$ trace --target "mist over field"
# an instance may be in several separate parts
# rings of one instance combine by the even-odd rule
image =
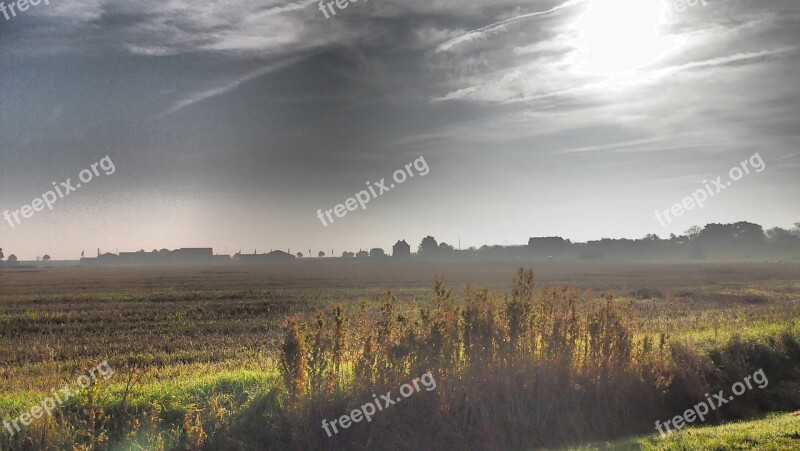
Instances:
[[[684,0],[434,0],[237,1],[3,0],[0,5],[0,347],[0,450],[267,450],[800,449],[800,151],[798,88],[800,11],[796,1]]]

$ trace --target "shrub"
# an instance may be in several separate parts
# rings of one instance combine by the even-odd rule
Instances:
[[[770,392],[745,394],[737,404],[715,411],[710,423],[773,409],[800,407],[800,395],[786,395],[800,378],[800,343],[790,332],[767,343],[735,339],[720,347],[708,349],[689,343],[671,343],[666,335],[652,336],[641,334],[631,303],[624,303],[607,293],[596,296],[565,287],[536,290],[534,273],[520,268],[507,295],[468,287],[463,298],[457,299],[437,276],[431,301],[419,307],[415,302],[404,306],[388,291],[374,316],[363,303],[348,317],[341,306],[319,313],[313,325],[301,325],[296,318],[287,324],[280,359],[286,391],[295,402],[284,408],[268,430],[259,432],[258,440],[242,443],[255,449],[267,442],[278,449],[367,448],[403,449],[434,448],[461,449],[517,449],[561,446],[579,441],[605,439],[653,430],[654,420],[670,418],[702,400],[703,394],[729,388],[731,383],[761,367],[770,375]],[[430,370],[438,387],[380,413],[372,422],[355,425],[329,439],[319,426],[321,419],[334,419],[356,407]],[[660,291],[644,288],[634,292],[636,298],[662,297]]]
[[[663,385],[667,348],[654,346],[652,337],[635,339],[631,305],[618,302],[611,293],[596,297],[567,288],[546,289],[536,296],[534,272],[519,269],[508,295],[468,289],[464,300],[456,300],[441,278],[435,279],[433,299],[428,306],[400,308],[395,297],[388,291],[373,320],[362,304],[351,320],[344,318],[341,306],[318,316],[312,325],[301,325],[296,318],[287,323],[280,358],[285,387],[293,399],[305,399],[305,408],[293,414],[291,430],[303,432],[285,447],[324,447],[327,439],[316,424],[322,418],[335,418],[352,406],[371,400],[371,394],[389,391],[411,378],[431,370],[441,389],[387,412],[383,420],[362,428],[352,427],[332,440],[349,444],[366,443],[367,436],[382,440],[383,446],[405,448],[409,435],[417,442],[444,446],[513,448],[536,445],[555,445],[582,436],[589,437],[622,434],[659,395]],[[419,424],[421,414],[428,425],[434,422],[436,427],[411,430],[400,425]],[[317,363],[326,356],[332,361],[327,366]],[[322,381],[326,381],[326,390],[314,390]],[[347,375],[340,368],[353,368]]]

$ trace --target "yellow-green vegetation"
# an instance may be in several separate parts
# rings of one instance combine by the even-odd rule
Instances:
[[[757,449],[762,450],[785,451],[800,449],[800,416],[796,414],[785,414],[783,415],[772,415],[762,420],[732,423],[714,427],[700,428],[689,428],[666,438],[662,439],[652,437],[640,442],[643,450],[672,450],[681,449],[694,450],[698,449],[713,450]]]
[[[661,437],[657,434],[639,438],[631,438],[619,441],[566,448],[570,450],[581,451],[599,450],[642,451],[704,450],[711,451],[746,450],[779,451],[800,450],[800,412],[785,414],[773,414],[758,420],[734,422],[718,426],[696,427],[687,428],[666,437]]]
[[[426,267],[407,265],[282,265],[240,268],[73,268],[0,272],[0,415],[12,418],[105,359],[116,374],[67,403],[48,419],[39,419],[12,438],[0,428],[0,448],[7,449],[299,449],[425,448],[530,449],[650,432],[654,420],[671,417],[760,367],[771,380],[768,389],[751,391],[706,421],[710,424],[800,408],[799,265],[705,264],[701,265],[618,265],[542,266],[535,283],[528,271],[511,278],[515,268],[499,265],[461,265]],[[319,425],[323,418],[335,418],[429,370],[437,378],[437,390],[420,394],[329,439]],[[453,290],[440,281],[431,291],[432,274],[443,274]]]

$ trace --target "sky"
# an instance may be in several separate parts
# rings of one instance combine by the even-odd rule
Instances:
[[[325,16],[318,1],[195,1],[43,0],[7,20],[0,14],[0,213],[21,211],[0,222],[0,247],[24,260],[47,254],[57,261],[106,251],[212,246],[216,253],[326,250],[388,249],[401,238],[415,248],[426,234],[458,247],[526,243],[529,237],[559,235],[574,241],[680,233],[696,224],[743,221],[788,228],[800,218],[800,103],[797,78],[800,35],[800,4],[795,0],[698,0],[695,5],[657,0],[480,1],[476,0],[360,0]],[[422,157],[430,170],[405,181],[325,226],[318,216],[360,191]],[[655,216],[704,187],[744,161],[764,161],[760,171],[752,170],[704,202],[660,222]],[[69,178],[73,190],[47,207],[33,201]],[[92,180],[75,189],[80,173],[107,156],[115,170],[82,173]]]

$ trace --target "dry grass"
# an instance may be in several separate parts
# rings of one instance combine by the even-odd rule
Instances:
[[[273,433],[237,431],[239,441],[245,435],[245,447],[257,448],[259,444],[270,443],[281,449],[366,449],[371,442],[385,449],[449,448],[468,449],[525,449],[559,445],[578,440],[606,439],[646,430],[654,419],[668,417],[718,385],[736,379],[757,364],[773,372],[780,390],[800,379],[796,335],[786,333],[768,347],[756,342],[735,340],[708,353],[667,341],[666,335],[640,335],[631,305],[605,293],[597,297],[568,288],[535,290],[533,271],[519,270],[509,293],[493,293],[486,289],[467,290],[463,299],[456,299],[440,278],[435,281],[433,299],[424,305],[399,305],[392,293],[387,293],[373,318],[363,303],[348,317],[339,305],[306,321],[296,316],[286,322],[280,360],[287,395],[285,407],[271,411],[283,426]],[[370,398],[429,370],[435,375],[439,389],[395,408],[373,424],[356,426],[330,439],[318,425],[321,418],[335,418]],[[768,393],[753,399],[744,399],[716,419],[769,410],[780,406]],[[783,398],[789,407],[800,405],[800,396]]]
[[[711,421],[749,417],[766,411],[796,408],[798,382],[798,265],[544,265],[537,273],[538,284],[524,271],[506,291],[513,269],[506,265],[426,267],[402,265],[305,265],[235,268],[107,269],[60,269],[0,273],[0,409],[9,418],[101,360],[108,359],[118,374],[93,396],[77,399],[49,421],[36,423],[11,446],[17,449],[65,448],[106,449],[117,443],[136,449],[309,449],[413,448],[520,449],[647,432],[656,418],[667,418],[702,399],[702,390],[718,389],[761,366],[770,378],[770,389],[746,397]],[[429,370],[437,377],[437,390],[419,394],[383,413],[367,427],[363,423],[331,439],[320,429],[321,418],[335,418]],[[439,280],[430,291],[431,274],[444,274],[456,288],[452,291]],[[464,288],[467,280],[488,288]],[[592,295],[589,288],[610,294]],[[4,449],[11,443],[0,437]]]

